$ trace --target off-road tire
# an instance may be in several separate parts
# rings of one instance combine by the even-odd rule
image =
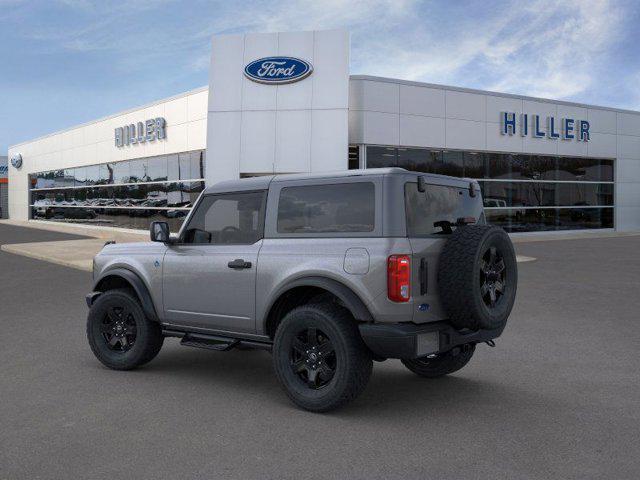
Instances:
[[[281,322],[276,331],[273,348],[273,362],[277,377],[290,399],[301,408],[315,412],[325,412],[339,407],[353,400],[365,389],[372,371],[372,359],[360,335],[355,321],[347,310],[337,305],[329,303],[302,305],[289,312]],[[301,333],[311,328],[323,333],[333,346],[335,365],[333,376],[327,384],[317,389],[313,389],[301,378],[301,374],[295,372],[292,364],[293,346],[294,341]]]
[[[475,351],[475,345],[464,345],[433,358],[425,358],[402,360],[403,365],[417,375],[427,378],[436,378],[444,376],[460,370],[469,362]]]
[[[514,304],[517,287],[517,269],[516,256],[511,240],[504,230],[496,226],[480,225],[471,225],[457,228],[447,240],[439,256],[438,275],[438,284],[440,300],[451,324],[458,329],[499,329],[504,327]],[[487,265],[486,256],[490,248],[494,248],[502,258],[504,266],[502,281],[503,291],[494,306],[487,305],[487,296],[481,293],[485,287],[481,284],[484,273],[483,265]]]
[[[159,352],[163,344],[164,338],[159,324],[148,319],[145,315],[138,300],[131,290],[123,289],[114,289],[104,293],[97,298],[90,309],[87,320],[87,338],[92,351],[99,361],[110,369],[119,370],[130,370],[145,364],[152,360]],[[109,348],[107,340],[101,330],[101,326],[108,315],[108,311],[111,307],[126,308],[135,323],[135,340],[130,348],[125,351],[115,351]]]

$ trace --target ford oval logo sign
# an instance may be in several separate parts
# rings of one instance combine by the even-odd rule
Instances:
[[[17,169],[21,168],[23,162],[21,154],[17,153],[16,153],[14,154],[13,154],[10,160],[12,166]]]
[[[246,65],[244,72],[247,77],[251,80],[259,83],[270,84],[282,84],[295,82],[303,79],[310,75],[313,69],[309,62],[296,58],[279,56],[258,59]]]

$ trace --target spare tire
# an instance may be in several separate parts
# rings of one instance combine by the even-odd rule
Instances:
[[[466,328],[474,330],[483,329],[493,330],[503,328],[514,304],[517,287],[517,266],[515,253],[511,240],[504,230],[498,227],[485,225],[470,225],[457,228],[451,235],[440,253],[438,271],[438,282],[440,299],[452,325],[460,329]]]

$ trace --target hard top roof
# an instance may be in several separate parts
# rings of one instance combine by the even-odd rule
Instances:
[[[436,183],[441,183],[444,179],[448,185],[454,183],[461,186],[466,185],[472,180],[463,178],[409,171],[403,168],[392,167],[390,168],[382,168],[360,169],[327,172],[309,173],[266,175],[234,180],[223,181],[206,188],[204,192],[206,194],[240,191],[265,190],[268,189],[271,182],[284,182],[309,179],[323,179],[353,177],[359,176],[364,177],[372,177],[390,175],[401,175],[424,176]]]

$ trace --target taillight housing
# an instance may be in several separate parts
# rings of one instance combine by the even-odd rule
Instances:
[[[387,274],[388,296],[389,300],[396,302],[408,302],[411,294],[410,283],[411,270],[410,261],[410,256],[406,255],[392,255],[388,257]]]

